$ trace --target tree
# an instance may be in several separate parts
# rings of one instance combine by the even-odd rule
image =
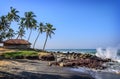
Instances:
[[[18,40],[19,36],[21,40],[22,38],[25,34],[25,32],[24,28],[21,28],[20,26],[19,31],[17,31],[18,36],[17,37]]]
[[[0,19],[0,41],[3,41],[6,37],[6,33],[8,30],[10,26],[10,25],[6,17],[7,16],[1,16]]]
[[[7,16],[1,16],[0,19],[0,31],[4,31],[3,30],[5,31],[9,29],[10,25],[6,17]]]
[[[38,32],[39,32],[36,39],[35,40],[34,44],[33,45],[33,50],[35,47],[35,45],[39,37],[39,35],[43,33],[45,28],[44,24],[42,23],[40,23],[38,27]]]
[[[24,22],[24,18],[22,18],[20,19],[19,28],[18,27],[19,31],[17,31],[18,36],[17,36],[16,40],[17,39],[20,37],[22,40],[22,38],[25,34],[25,28],[24,30],[25,27]]]
[[[23,18],[25,27],[28,29],[30,29],[30,33],[28,38],[28,42],[29,40],[33,29],[36,29],[37,24],[36,26],[37,21],[35,19],[36,15],[34,15],[34,13],[30,11],[31,12],[25,12],[25,17]]]
[[[11,38],[15,36],[14,30],[11,28],[9,28],[7,35],[6,33],[6,38],[11,39],[13,39]]]
[[[43,50],[45,50],[46,43],[49,36],[51,39],[51,35],[56,33],[53,32],[57,29],[52,27],[54,26],[49,23],[46,23],[45,29],[46,35],[45,44],[44,42]]]
[[[16,15],[20,12],[18,11],[14,8],[12,7],[10,7],[11,11],[7,13],[9,14],[7,15],[8,21],[11,21],[9,22],[14,21],[19,22],[19,20],[20,16],[18,15]]]

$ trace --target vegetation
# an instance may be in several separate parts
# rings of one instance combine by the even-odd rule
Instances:
[[[34,51],[23,51],[25,50],[16,52],[3,53],[1,56],[4,58],[10,59],[19,58],[25,58],[29,57],[38,56],[38,52]]]
[[[46,38],[43,48],[44,51],[45,49],[46,43],[49,36],[51,39],[51,34],[56,34],[53,32],[57,29],[52,27],[54,26],[49,23],[46,23],[45,31],[46,33]]]
[[[53,32],[56,30],[53,26],[52,24],[48,23],[44,24],[40,22],[39,24],[36,19],[36,15],[31,11],[25,12],[23,17],[19,16],[19,11],[16,9],[12,7],[10,7],[10,12],[7,13],[9,14],[1,16],[0,19],[0,42],[8,39],[12,39],[13,37],[17,36],[16,39],[22,39],[25,35],[25,33],[28,33],[24,30],[30,30],[29,36],[28,37],[28,41],[29,41],[31,36],[32,30],[38,31],[38,34],[34,42],[33,47],[34,49],[36,44],[36,43],[41,33],[42,34],[43,32],[46,33],[46,37],[45,42],[43,48],[44,51],[45,49],[45,47],[49,36],[51,39],[51,35],[56,33]],[[19,30],[15,32],[12,28],[11,25],[12,22],[16,22],[17,23],[19,27],[17,27],[18,29]]]

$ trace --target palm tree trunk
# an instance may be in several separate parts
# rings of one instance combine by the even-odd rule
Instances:
[[[40,34],[40,32],[39,32],[37,37],[34,43],[33,48],[34,50],[35,46],[35,45]]]
[[[20,38],[19,37],[19,33],[17,37],[16,39]]]
[[[46,38],[43,48],[44,51],[45,49],[46,43],[48,38],[48,34],[46,34]]]
[[[28,42],[29,41],[32,31],[32,30],[31,28],[30,33],[28,38]]]

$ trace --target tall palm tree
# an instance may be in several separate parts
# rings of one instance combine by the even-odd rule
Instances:
[[[4,31],[9,29],[10,25],[6,17],[7,16],[1,16],[0,19],[0,31],[3,30],[4,30]]]
[[[6,17],[7,16],[1,16],[0,19],[0,41],[4,41],[2,40],[5,39],[6,35],[6,31],[8,30],[10,25]]]
[[[14,21],[18,22],[20,17],[18,14],[20,12],[15,9],[16,8],[10,7],[11,11],[8,13],[7,17],[10,22],[13,21]]]
[[[36,15],[32,12],[31,11],[29,12],[25,12],[25,17],[23,18],[24,20],[24,24],[27,29],[30,29],[30,33],[28,38],[28,42],[29,40],[33,29],[36,29],[37,24],[36,26],[37,21],[35,19]]]
[[[6,38],[11,39],[12,39],[12,36],[13,38],[15,34],[13,29],[11,28],[9,28],[7,35],[6,33]]]
[[[54,26],[49,23],[46,23],[45,31],[46,33],[46,37],[45,42],[43,48],[44,51],[45,49],[46,43],[49,36],[51,39],[51,35],[56,33],[53,32],[57,29],[52,27]]]
[[[22,38],[25,34],[25,27],[24,22],[24,18],[20,18],[19,29],[18,27],[19,31],[17,31],[18,36],[17,36],[16,40],[17,39],[20,37],[22,40]]]
[[[2,33],[0,30],[0,42],[2,42],[6,37],[6,33],[3,31]]]
[[[39,37],[39,35],[43,33],[44,31],[45,26],[44,25],[43,23],[40,23],[38,27],[38,30],[39,32],[36,39],[35,40],[34,44],[33,45],[33,50],[35,47],[35,45]]]
[[[18,37],[17,35],[17,39],[20,37],[21,40],[22,38],[25,34],[25,32],[24,28],[20,28],[18,32],[17,30]]]

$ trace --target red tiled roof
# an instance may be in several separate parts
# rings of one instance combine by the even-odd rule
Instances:
[[[26,45],[30,45],[31,43],[23,39],[10,39],[8,40],[7,40],[3,43],[8,44],[21,44]]]

